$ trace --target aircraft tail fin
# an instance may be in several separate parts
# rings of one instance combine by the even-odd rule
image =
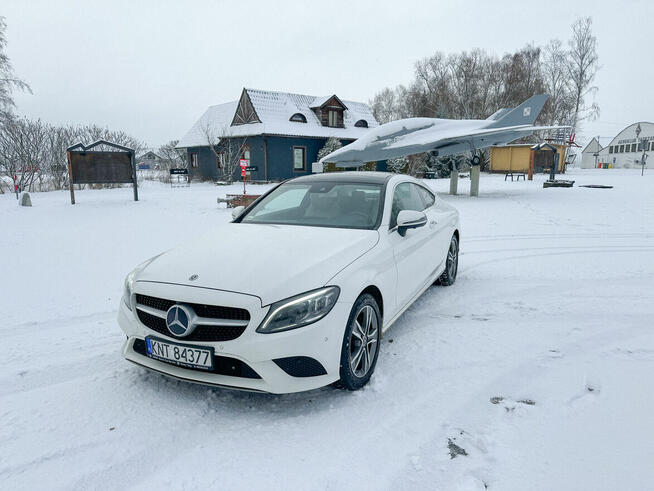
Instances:
[[[510,126],[529,125],[533,125],[536,119],[540,113],[545,103],[549,96],[546,93],[533,96],[515,108],[500,116],[501,117],[492,123],[486,128],[498,128]]]

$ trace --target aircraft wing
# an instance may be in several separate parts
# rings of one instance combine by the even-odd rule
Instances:
[[[430,151],[445,156],[507,143],[538,130],[567,128],[563,126],[533,126],[548,97],[546,94],[538,94],[531,97],[513,109],[502,109],[486,120],[452,120],[425,118],[412,118],[391,122],[372,129],[356,141],[324,157],[321,162],[332,162],[344,167],[360,165],[364,162],[386,160]]]
[[[443,124],[443,120],[427,118],[412,118],[388,123],[372,130],[354,142],[324,157],[321,162],[336,163],[339,167],[358,166],[363,162],[386,160],[436,150],[440,157],[506,143],[540,130],[564,128],[560,126],[545,126],[519,125],[489,128],[480,127],[478,121],[453,121],[449,124]]]

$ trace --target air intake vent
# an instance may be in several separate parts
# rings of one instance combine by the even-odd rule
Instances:
[[[303,356],[297,356],[295,357],[290,357],[272,360],[289,375],[295,377],[310,377],[328,374],[320,362],[312,358]]]

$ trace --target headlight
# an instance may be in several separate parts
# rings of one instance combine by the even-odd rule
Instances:
[[[124,287],[123,300],[128,309],[132,311],[131,298],[133,288],[133,284],[136,273],[140,270],[140,268],[136,268],[127,275],[124,282]]]
[[[331,310],[337,301],[340,291],[339,287],[331,286],[309,292],[277,302],[272,304],[268,313],[256,331],[260,333],[272,333],[284,331],[302,327],[317,321],[327,315]]]
[[[133,285],[136,275],[140,272],[163,253],[162,253],[147,260],[139,265],[126,276],[124,283],[123,301],[130,311],[132,309],[132,304],[131,300],[133,289]]]

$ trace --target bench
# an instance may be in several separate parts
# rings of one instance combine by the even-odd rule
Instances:
[[[525,173],[519,173],[507,172],[505,175],[505,182],[510,175],[511,179],[512,182],[515,174],[516,180],[517,181],[521,180],[520,179],[521,176],[523,180],[523,182],[526,178],[526,177]]]
[[[217,198],[217,203],[226,203],[227,208],[234,208],[239,206],[243,206],[247,207],[257,199],[261,195],[254,195],[232,194],[227,194],[225,198]]]

